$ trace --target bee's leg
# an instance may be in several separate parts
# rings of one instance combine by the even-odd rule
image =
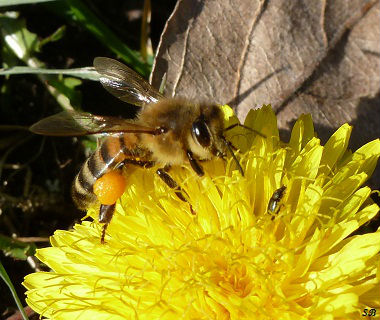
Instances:
[[[110,205],[101,204],[99,211],[99,215],[98,220],[100,223],[104,223],[102,231],[101,239],[101,243],[104,243],[105,235],[106,230],[113,216],[115,209],[115,203]],[[122,167],[127,164],[131,164],[147,168],[153,166],[155,162],[147,161],[139,161],[124,159],[126,160],[121,161],[120,163],[116,164],[114,170],[118,170],[121,172]]]
[[[187,156],[189,161],[192,168],[197,174],[200,177],[204,175],[204,173],[203,169],[200,165],[197,160],[193,158],[193,155],[191,151],[187,150]]]
[[[182,192],[183,192],[181,188],[171,176],[167,172],[170,168],[170,166],[165,166],[164,168],[160,168],[156,170],[157,175],[162,179],[162,181],[166,183],[170,188],[175,189],[175,193],[177,197],[181,200],[185,202],[188,202],[185,197],[184,197]],[[191,204],[189,202],[190,209],[192,214],[194,215],[195,213],[193,209]]]
[[[98,219],[100,223],[104,223],[102,231],[101,239],[101,243],[104,244],[105,234],[107,228],[113,216],[115,208],[115,204],[109,205],[107,205],[101,204],[99,212],[99,217]]]
[[[131,164],[139,167],[146,168],[150,168],[154,166],[155,164],[155,162],[151,161],[136,160],[132,159],[127,159],[123,161],[123,165],[127,164]]]
[[[161,179],[172,189],[173,189],[177,190],[175,192],[178,198],[183,201],[186,202],[187,202],[182,193],[182,189],[181,188],[176,182],[168,173],[168,170],[171,168],[168,166],[163,167],[165,168],[160,168],[156,170],[156,172]]]

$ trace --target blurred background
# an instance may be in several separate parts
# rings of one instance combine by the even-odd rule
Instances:
[[[39,269],[44,270],[32,257],[37,247],[47,246],[49,237],[57,229],[67,229],[82,218],[84,213],[75,208],[70,195],[71,183],[83,162],[96,145],[96,141],[90,138],[55,138],[38,136],[28,132],[28,127],[39,119],[72,107],[96,114],[133,117],[135,109],[118,100],[105,91],[98,82],[67,75],[47,75],[40,72],[36,74],[24,74],[28,69],[7,69],[10,74],[0,75],[0,259],[24,306],[24,288],[20,285],[25,275]],[[9,6],[19,1],[1,1],[0,14],[0,32],[2,69],[17,66],[57,69],[67,69],[91,67],[95,56],[104,56],[114,58],[128,65],[147,78],[150,72],[154,54],[166,21],[174,8],[176,0],[167,0],[156,2],[132,0],[92,1],[69,0],[40,2]],[[0,279],[0,319],[6,319],[17,310],[9,288]]]

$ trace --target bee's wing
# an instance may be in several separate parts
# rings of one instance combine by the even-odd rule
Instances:
[[[121,119],[114,117],[96,116],[89,113],[73,111],[65,111],[43,119],[31,126],[30,129],[33,133],[54,136],[77,136],[93,134],[103,134],[101,133],[109,134],[132,133],[148,133],[155,134],[155,129],[137,124],[132,120]]]
[[[101,76],[100,81],[105,89],[118,98],[123,101],[138,106],[142,106],[150,103],[154,103],[165,97],[155,89],[144,79],[131,69],[116,60],[104,57],[96,57],[93,63],[96,70]]]

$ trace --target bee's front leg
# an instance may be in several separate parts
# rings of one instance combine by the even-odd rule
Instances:
[[[197,174],[198,176],[202,177],[204,174],[203,168],[201,166],[198,162],[193,156],[192,152],[189,150],[187,150],[187,156],[190,164],[192,168]]]
[[[188,202],[182,193],[183,191],[179,185],[176,182],[168,173],[169,169],[170,171],[170,166],[165,166],[164,168],[160,168],[156,170],[157,175],[161,178],[163,182],[170,187],[170,188],[175,189],[175,193],[179,199],[185,202]],[[190,209],[192,214],[194,215],[195,213],[193,209],[191,204],[189,202]]]

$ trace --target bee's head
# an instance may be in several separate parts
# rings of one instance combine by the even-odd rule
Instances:
[[[191,150],[199,159],[210,159],[215,156],[223,158],[226,154],[227,149],[224,141],[225,139],[223,135],[223,115],[221,109],[215,105],[206,105],[200,107],[200,114],[193,122],[191,128],[191,137],[188,142]]]
[[[189,146],[192,152],[200,159],[210,159],[216,156],[224,159],[226,155],[227,151],[229,151],[242,175],[244,175],[243,170],[233,151],[233,145],[225,138],[223,134],[225,130],[224,127],[223,115],[221,109],[215,105],[209,106],[201,106],[200,108],[201,114],[193,121],[191,129],[191,138],[189,142]]]

